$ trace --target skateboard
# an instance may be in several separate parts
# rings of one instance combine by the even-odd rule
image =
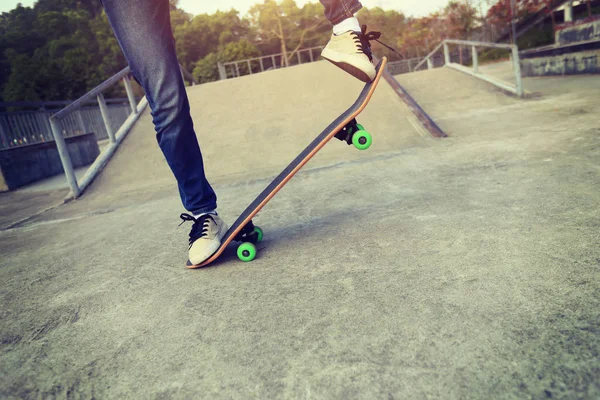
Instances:
[[[252,202],[235,221],[222,239],[220,246],[213,255],[200,264],[193,264],[188,260],[186,264],[186,268],[193,269],[207,266],[219,258],[231,242],[241,242],[237,249],[238,258],[243,261],[252,261],[257,253],[256,244],[262,240],[263,232],[259,227],[254,225],[252,219],[285,184],[330,140],[334,137],[361,150],[367,150],[372,143],[372,137],[361,125],[357,123],[356,118],[363,110],[370,100],[385,69],[387,58],[383,57],[376,66],[377,74],[373,81],[366,83],[356,101],[342,114],[338,117],[317,136]]]

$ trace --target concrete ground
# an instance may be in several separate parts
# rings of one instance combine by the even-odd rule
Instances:
[[[106,169],[81,199],[40,214],[0,233],[0,270],[2,307],[0,314],[0,396],[4,398],[301,398],[380,399],[600,398],[600,138],[598,86],[573,84],[576,90],[525,100],[515,99],[457,71],[443,69],[398,76],[399,80],[450,137],[435,140],[428,136],[384,81],[359,121],[374,134],[374,147],[363,153],[334,140],[270,202],[254,221],[266,231],[257,259],[247,265],[235,259],[234,248],[213,267],[191,271],[184,268],[189,225],[177,226],[181,206],[173,180],[155,143],[149,115],[142,117]],[[292,157],[353,100],[360,85],[321,62],[190,88],[191,103],[208,174],[219,196],[219,212],[230,222]]]

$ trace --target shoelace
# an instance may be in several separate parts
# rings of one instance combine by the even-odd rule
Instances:
[[[194,223],[190,232],[189,237],[189,242],[190,246],[198,239],[207,235],[209,224],[209,220],[212,220],[214,224],[216,222],[211,214],[206,214],[196,218],[189,214],[184,213],[180,215],[182,221],[179,226],[188,221],[193,221]]]
[[[371,48],[370,41],[375,41],[398,54],[401,55],[400,53],[393,48],[379,40],[381,36],[381,32],[373,31],[366,33],[367,26],[362,24],[361,32],[351,32],[354,36],[354,40],[357,45],[357,49],[361,52],[367,55],[370,61],[374,60],[373,59]]]

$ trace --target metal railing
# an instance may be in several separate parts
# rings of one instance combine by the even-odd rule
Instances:
[[[389,70],[392,75],[396,75],[413,72],[415,70],[415,66],[423,59],[419,57],[415,58],[398,61],[392,61],[388,62],[387,66],[388,72]]]
[[[476,77],[503,89],[520,97],[524,96],[520,66],[518,47],[513,44],[502,44],[483,42],[456,40],[444,40],[416,66],[414,70],[416,70],[427,63],[428,70],[434,68],[432,60],[433,56],[442,48],[444,53],[444,65]],[[505,49],[510,50],[513,64],[513,69],[515,76],[515,86],[500,80],[481,73],[479,69],[478,54],[477,47],[483,47]],[[471,51],[472,69],[456,63],[451,63],[449,46],[450,44],[471,47]]]
[[[55,111],[45,109],[46,103],[39,102],[40,109],[33,111],[13,111],[0,113],[0,150],[46,142],[54,140],[49,120]],[[108,135],[98,106],[85,105],[81,107],[77,112],[70,115],[62,121],[63,137],[71,137],[93,132],[98,141],[107,139]],[[113,129],[117,129],[128,117],[130,107],[127,99],[111,99],[106,101]],[[2,103],[8,106],[19,103]],[[68,104],[71,102],[53,102],[58,103]]]
[[[302,49],[297,51],[295,57],[287,58],[288,54],[280,53],[230,62],[222,63],[218,62],[218,68],[220,80],[223,80],[261,72],[268,70],[288,67],[294,65],[317,61],[320,57],[320,52],[325,46],[311,47],[313,48]],[[315,54],[316,49],[319,53]]]
[[[130,69],[127,67],[90,91],[80,98],[56,113],[49,118],[51,128],[70,190],[68,198],[77,198],[92,181],[104,166],[133,125],[148,103],[144,96],[137,105],[130,79]],[[65,127],[74,117],[81,131],[86,130],[82,112],[82,107],[94,98],[97,100],[104,127],[109,139],[109,144],[88,169],[82,179],[78,182],[73,168],[73,164],[65,141],[66,131]],[[117,126],[111,118],[103,92],[122,81],[125,87],[129,103],[129,114],[123,123]]]

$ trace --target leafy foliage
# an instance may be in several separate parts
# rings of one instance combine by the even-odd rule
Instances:
[[[0,15],[0,101],[45,100],[75,99],[126,66],[126,62],[99,0],[38,0],[33,7],[18,6],[11,11]],[[322,5],[317,2],[306,3],[301,7],[293,0],[263,0],[252,7],[244,18],[235,9],[193,16],[180,9],[177,0],[170,0],[171,20],[179,62],[202,83],[218,79],[217,63],[279,53],[285,56],[278,58],[283,66],[294,62],[300,49],[326,44],[331,34],[331,24],[324,18]],[[451,0],[443,10],[422,18],[408,18],[400,12],[381,8],[363,9],[358,14],[359,21],[371,30],[382,31],[382,41],[397,49],[401,56],[374,42],[373,49],[376,55],[393,59],[423,56],[445,37],[466,38],[480,22],[474,7],[460,0]],[[489,17],[500,24],[506,22],[506,0],[499,0],[498,4],[490,9]],[[546,0],[516,0],[528,11],[529,5]],[[254,63],[251,67],[258,70],[260,64]]]
[[[289,65],[290,60],[301,48],[314,46],[317,42],[322,42],[324,35],[330,34],[331,26],[323,16],[322,7],[317,3],[307,3],[300,9],[293,0],[282,0],[280,4],[273,0],[266,0],[261,4],[257,4],[249,10],[250,20],[259,43],[263,43],[268,47],[278,46],[278,50],[273,53],[283,53],[282,64]]]

